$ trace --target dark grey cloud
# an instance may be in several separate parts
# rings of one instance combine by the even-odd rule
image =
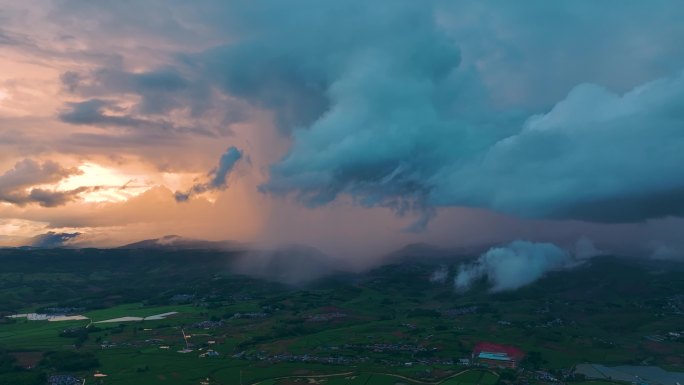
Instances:
[[[191,188],[184,192],[176,192],[174,195],[176,201],[183,202],[188,200],[194,195],[203,193],[209,191],[225,189],[228,185],[228,177],[238,162],[243,157],[243,153],[235,147],[231,146],[227,150],[220,158],[218,166],[208,173],[208,181],[195,183]]]
[[[11,19],[7,16],[3,15],[3,11],[0,11],[0,29],[0,46],[4,46],[5,48],[22,49],[31,51],[38,49],[37,44],[31,36],[21,29],[11,28]]]
[[[27,195],[11,195],[6,198],[6,202],[22,205],[32,203],[37,203],[44,207],[54,207],[61,206],[79,199],[79,194],[89,191],[93,191],[92,187],[84,186],[69,190],[51,190],[39,188],[32,188]]]
[[[70,102],[66,103],[66,107],[59,115],[59,119],[66,123],[78,125],[86,125],[100,127],[115,127],[128,129],[143,130],[150,134],[155,131],[171,134],[185,133],[212,136],[216,136],[216,133],[211,130],[201,126],[190,127],[174,124],[172,121],[160,118],[149,118],[139,117],[135,114],[131,114],[127,109],[122,107],[114,101],[94,98],[78,102]]]
[[[85,98],[78,102],[67,102],[59,116],[62,121],[72,124],[84,124],[107,128],[125,128],[141,131],[162,131],[169,135],[200,135],[216,137],[232,135],[230,125],[245,120],[247,116],[240,101],[232,102],[226,98],[216,98],[216,92],[210,84],[209,80],[196,74],[187,74],[175,68],[167,67],[141,72],[130,72],[114,67],[85,72],[67,71],[60,76],[64,90],[71,94]]]
[[[54,162],[48,161],[42,163],[29,159],[25,159],[15,164],[13,168],[0,175],[0,201],[22,206],[28,204],[35,203],[45,207],[52,207],[59,206],[78,199],[80,194],[93,188],[88,187],[82,187],[70,190],[58,191],[35,186],[54,183],[70,176],[79,174],[80,170],[76,168],[65,168]]]
[[[115,68],[103,68],[90,72],[84,73],[73,71],[67,71],[61,75],[61,80],[64,87],[70,93],[87,97],[97,97],[103,95],[109,95],[134,94],[140,96],[140,102],[135,106],[136,111],[142,114],[163,114],[177,108],[186,107],[191,103],[191,98],[185,93],[191,86],[190,81],[182,76],[178,71],[170,68],[162,68],[152,71],[134,73]],[[202,102],[208,103],[205,89]],[[194,84],[193,88],[200,88],[200,84]],[[200,92],[195,90],[194,95],[199,96]]]
[[[0,29],[0,45],[12,46],[17,45],[21,45],[24,43],[23,39],[19,38],[20,37],[15,36],[7,31]]]
[[[65,168],[53,161],[45,161],[42,164],[32,159],[25,159],[16,163],[13,168],[0,175],[0,188],[7,190],[13,190],[20,189],[40,184],[53,183],[69,176],[81,173],[77,168]]]
[[[118,151],[137,149],[143,149],[138,152],[144,152],[159,146],[173,146],[178,147],[182,143],[180,139],[160,132],[155,131],[153,132],[138,132],[125,135],[118,135],[115,133],[74,133],[63,139],[62,144],[67,150],[77,151],[82,148],[88,148],[97,149],[101,151],[108,148],[112,148]]]
[[[82,77],[79,72],[73,71],[68,71],[61,74],[60,78],[62,85],[68,92],[72,93],[76,92],[82,80]]]
[[[307,72],[310,68],[298,67],[296,58],[291,57],[286,47],[277,48],[274,41],[265,46],[255,46],[242,44],[219,47],[187,59],[200,64],[201,71],[209,75],[223,91],[241,98],[259,107],[274,111],[277,125],[287,135],[295,128],[310,124],[323,114],[328,108],[328,99],[325,93],[326,81],[324,74],[312,73]]]
[[[138,127],[144,124],[144,120],[133,118],[129,116],[113,115],[105,113],[105,108],[113,110],[117,112],[125,111],[113,102],[99,99],[91,99],[80,102],[73,102],[67,103],[67,109],[60,113],[59,118],[66,123],[81,125],[98,125],[111,126]]]

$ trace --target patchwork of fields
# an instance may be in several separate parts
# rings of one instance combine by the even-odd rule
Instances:
[[[19,376],[23,384],[44,384],[45,377],[60,375],[110,385],[191,384],[373,384],[494,385],[498,383],[542,383],[552,378],[581,383],[584,378],[571,376],[575,365],[588,362],[609,365],[652,365],[674,370],[684,370],[684,341],[676,336],[682,327],[681,298],[676,295],[684,292],[681,270],[635,264],[631,261],[598,261],[577,270],[561,272],[514,292],[490,293],[484,283],[468,292],[455,292],[450,285],[430,282],[429,277],[436,265],[409,263],[386,266],[360,275],[338,275],[297,288],[228,273],[216,274],[218,262],[208,259],[200,266],[184,267],[188,260],[162,255],[131,262],[141,264],[137,270],[117,270],[117,266],[94,263],[89,267],[76,257],[83,275],[63,273],[69,266],[49,264],[35,277],[31,265],[9,267],[10,280],[0,280],[0,305],[3,312],[0,323],[0,359],[13,363],[0,371],[0,383]],[[527,354],[517,371],[490,370],[457,363],[470,357],[475,344],[484,341],[515,346]],[[5,317],[12,314],[45,312],[51,309],[70,309],[87,318],[54,322]],[[649,268],[658,273],[644,275]]]

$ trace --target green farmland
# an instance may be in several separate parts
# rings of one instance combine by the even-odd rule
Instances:
[[[655,365],[675,371],[684,370],[684,341],[673,337],[682,327],[678,292],[684,292],[684,282],[681,267],[650,265],[628,260],[598,259],[588,265],[553,274],[529,286],[511,292],[491,293],[483,282],[467,292],[457,292],[448,284],[431,283],[428,278],[436,266],[428,263],[390,264],[362,274],[341,274],[300,286],[290,286],[234,274],[224,268],[230,255],[201,254],[190,261],[180,252],[156,252],[143,258],[127,254],[107,256],[100,260],[63,250],[59,264],[45,255],[30,255],[19,261],[6,254],[4,281],[0,281],[0,307],[4,313],[0,323],[0,358],[7,362],[0,376],[16,383],[43,384],[46,377],[64,375],[106,385],[195,384],[372,384],[495,385],[501,383],[540,383],[536,371],[543,370],[556,377],[587,385],[608,385],[571,376],[575,364],[589,362],[611,365]],[[460,365],[459,360],[470,359],[474,346],[483,341],[515,347],[526,353],[515,371]],[[20,312],[42,312],[52,309],[65,309],[88,319],[72,321],[39,321],[6,317]],[[109,263],[115,257],[128,261],[135,269]],[[123,317],[139,317],[127,321],[99,322]],[[137,319],[167,313],[163,319]],[[650,269],[659,274],[642,274]],[[639,287],[631,284],[641,278]]]

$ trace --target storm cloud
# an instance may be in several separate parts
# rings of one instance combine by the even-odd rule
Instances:
[[[394,37],[402,42],[401,49],[369,42],[362,55],[348,57],[345,69],[336,75],[326,90],[331,108],[310,126],[296,131],[291,151],[271,169],[273,175],[263,189],[276,193],[293,193],[308,204],[325,204],[344,192],[353,196],[363,204],[403,207],[462,206],[485,208],[528,218],[578,219],[591,221],[624,222],[684,214],[684,185],[678,176],[684,172],[684,116],[680,112],[684,106],[684,78],[681,73],[643,84],[624,94],[618,94],[596,84],[578,85],[549,111],[518,121],[512,112],[498,111],[499,119],[512,118],[498,125],[496,115],[486,120],[476,112],[491,113],[475,104],[475,113],[454,116],[446,106],[458,105],[461,92],[470,92],[461,83],[477,84],[478,80],[457,68],[459,51],[430,22],[430,13],[423,13],[424,23],[410,37],[397,30]]]
[[[197,54],[180,55],[178,73],[164,69],[158,80],[171,84],[168,74],[196,72],[226,93],[273,112],[283,134],[292,136],[290,151],[270,168],[270,178],[259,190],[273,195],[292,195],[310,208],[330,203],[345,193],[361,205],[390,207],[398,213],[419,212],[424,214],[410,229],[419,231],[434,215],[434,207],[461,206],[488,209],[525,218],[575,219],[599,222],[631,222],[684,214],[684,186],[677,177],[684,171],[684,116],[680,113],[684,96],[684,76],[677,70],[658,79],[632,84],[648,77],[641,73],[621,82],[617,92],[599,83],[569,84],[582,76],[555,73],[569,88],[560,100],[551,100],[541,109],[535,101],[514,106],[492,103],[491,74],[477,66],[477,58],[463,59],[462,45],[468,55],[480,54],[489,59],[490,52],[473,49],[473,41],[447,21],[460,20],[455,9],[438,2],[395,1],[391,6],[358,1],[322,4],[299,1],[302,11],[289,18],[278,17],[292,4],[266,3],[227,4],[228,32],[237,38],[229,44],[220,45]],[[559,19],[558,37],[572,39],[563,30],[598,12],[567,4],[558,12],[539,5],[537,10]],[[608,39],[618,39],[623,24],[610,17]],[[665,68],[684,68],[683,56],[677,51]],[[487,11],[495,15],[507,9],[511,20],[521,16],[507,7]],[[665,16],[648,11],[649,24]],[[594,56],[602,55],[594,46],[586,52]],[[472,3],[463,3],[464,9],[473,9]],[[627,13],[638,13],[638,9],[630,7]],[[598,78],[593,71],[584,78]]]

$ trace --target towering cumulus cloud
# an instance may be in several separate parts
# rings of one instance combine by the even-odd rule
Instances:
[[[441,204],[464,204],[495,209],[524,216],[585,219],[596,221],[637,221],[650,218],[684,214],[684,182],[678,177],[684,170],[684,114],[680,113],[684,105],[684,72],[675,76],[661,79],[642,85],[623,95],[613,93],[602,87],[589,84],[577,86],[548,113],[530,117],[518,133],[502,139],[484,151],[476,161],[465,164],[450,164],[434,176],[433,180],[439,181],[431,192],[432,203]]]
[[[293,133],[291,151],[271,168],[271,178],[261,189],[273,194],[293,194],[309,206],[326,204],[345,192],[362,204],[392,207],[398,211],[443,206],[465,206],[486,208],[523,217],[577,219],[607,222],[635,221],[684,213],[684,186],[679,177],[684,170],[684,116],[680,113],[684,96],[684,77],[680,74],[645,83],[622,95],[595,84],[576,85],[565,98],[545,113],[525,115],[493,106],[476,70],[460,66],[459,41],[453,41],[439,25],[433,2],[398,1],[390,7],[372,2],[350,1],[342,4],[317,2],[315,7],[301,6],[296,17],[278,18],[288,4],[244,3],[234,6],[236,33],[245,35],[234,43],[186,59],[216,77],[225,91],[273,111],[284,133]]]
[[[190,189],[185,192],[175,192],[175,199],[180,202],[188,200],[192,195],[199,194],[209,191],[216,190],[221,190],[227,188],[227,178],[237,163],[243,156],[242,152],[232,145],[220,158],[218,166],[211,171],[208,176],[210,180],[203,182],[195,183]]]
[[[204,73],[214,74],[227,92],[274,111],[281,132],[293,135],[294,143],[291,152],[272,168],[271,180],[262,187],[263,191],[276,194],[296,193],[299,200],[312,207],[333,201],[342,192],[359,197],[362,204],[391,206],[399,210],[422,206],[429,190],[425,180],[439,168],[454,149],[445,145],[435,149],[430,134],[441,131],[451,142],[458,142],[465,134],[448,128],[440,115],[446,109],[438,101],[450,102],[443,95],[460,88],[449,85],[459,80],[450,77],[460,60],[459,50],[435,25],[433,9],[430,3],[401,0],[390,5],[355,0],[342,2],[247,3],[235,7],[235,23],[247,37],[231,45],[210,50],[199,56],[187,59],[202,62]],[[286,18],[278,17],[293,7],[299,10]]]
[[[511,290],[532,283],[549,271],[567,267],[575,263],[569,253],[555,245],[548,243],[535,243],[524,241],[515,241],[504,247],[492,248],[481,256],[474,264],[467,266],[462,266],[454,281],[456,288],[462,289],[467,288],[477,280],[485,276],[492,285],[492,291]]]

